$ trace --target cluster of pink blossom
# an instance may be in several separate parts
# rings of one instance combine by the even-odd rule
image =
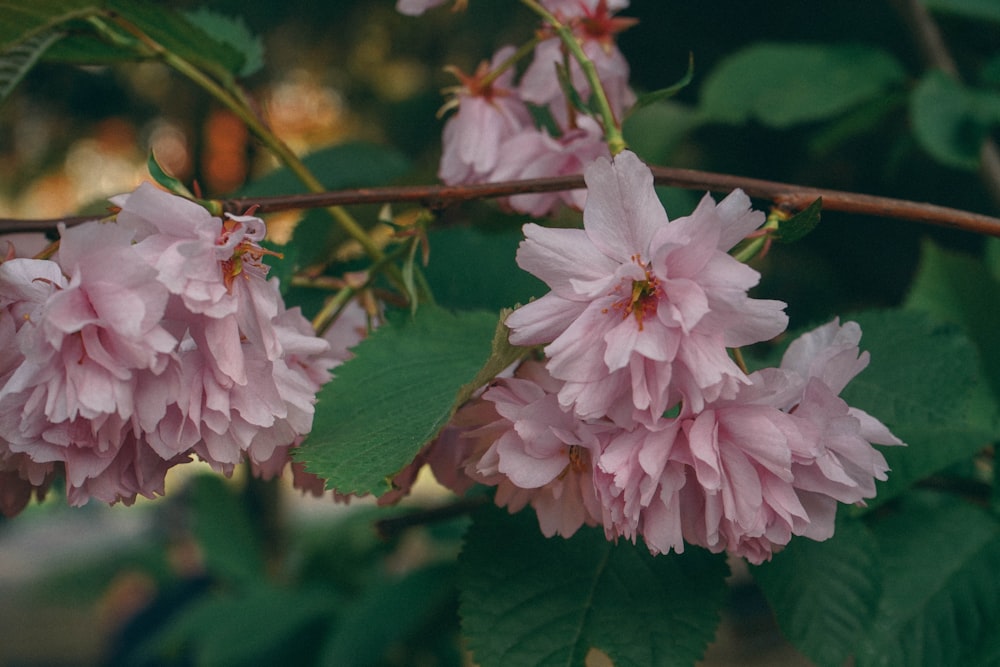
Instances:
[[[868,353],[859,353],[860,327],[833,321],[800,337],[789,346],[780,366],[747,374],[731,357],[728,350],[775,338],[787,328],[784,303],[748,297],[760,274],[726,252],[765,221],[740,190],[716,204],[707,194],[692,215],[669,221],[654,192],[651,171],[633,154],[626,151],[612,159],[599,159],[585,171],[588,190],[583,229],[548,229],[529,223],[517,258],[520,266],[546,282],[552,291],[507,316],[511,343],[544,347],[545,361],[524,361],[513,377],[497,380],[482,396],[459,410],[455,420],[421,456],[448,485],[462,492],[470,479],[497,487],[495,501],[513,512],[531,504],[546,535],[571,535],[582,525],[602,525],[609,539],[642,537],[652,553],[684,550],[684,542],[762,562],[797,534],[820,540],[832,536],[837,503],[858,503],[875,495],[875,480],[886,480],[887,464],[872,444],[902,445],[882,423],[839,398],[840,390],[868,364]],[[447,470],[460,460],[467,480]]]
[[[585,172],[587,191],[513,196],[509,207],[536,216],[550,214],[563,203],[584,209],[584,229],[552,229],[528,223],[517,264],[547,283],[551,292],[513,312],[506,320],[513,345],[544,346],[545,360],[524,362],[513,377],[498,380],[480,397],[459,411],[454,422],[420,455],[440,479],[460,492],[473,480],[497,487],[495,502],[514,511],[531,504],[546,535],[570,535],[582,525],[602,525],[609,539],[643,537],[651,552],[682,551],[685,542],[762,561],[797,534],[823,540],[832,534],[837,502],[858,503],[875,495],[875,479],[885,479],[887,464],[872,444],[902,445],[880,422],[838,398],[841,390],[868,362],[859,351],[860,330],[856,324],[832,322],[794,341],[779,368],[747,373],[729,351],[772,339],[786,330],[785,303],[748,297],[760,275],[728,252],[766,221],[738,190],[717,203],[707,194],[692,214],[670,222],[655,193],[650,169],[627,150],[611,159],[600,124],[568,103],[557,69],[565,66],[578,98],[586,101],[599,83],[617,124],[636,99],[628,85],[629,66],[614,44],[614,36],[635,21],[613,16],[628,0],[540,0],[539,4],[570,28],[598,76],[590,81],[549,26],[543,28],[531,62],[517,83],[510,66],[516,50],[506,46],[472,76],[461,75],[452,105],[459,110],[446,122],[440,177],[449,184],[510,180]],[[417,15],[442,0],[399,0],[399,11]],[[554,136],[534,124],[539,108],[559,130]],[[404,490],[413,474],[407,468],[395,481]],[[453,473],[456,460],[466,475]]]
[[[112,200],[120,209],[114,222],[93,221],[62,230],[57,253],[50,259],[8,258],[0,268],[0,510],[13,515],[27,503],[33,490],[42,494],[59,467],[63,470],[69,502],[82,505],[91,497],[107,502],[132,502],[137,495],[162,494],[166,469],[197,456],[228,475],[241,460],[249,460],[257,475],[277,475],[288,461],[288,452],[311,427],[316,393],[337,361],[327,341],[317,337],[298,309],[286,309],[275,280],[267,280],[263,257],[264,222],[252,216],[213,217],[203,207],[145,184],[132,193]]]
[[[556,69],[567,62],[570,81],[582,100],[589,100],[592,90],[578,62],[568,57],[562,42],[552,30],[543,28],[531,62],[516,84],[511,60],[516,52],[513,46],[503,47],[471,76],[453,69],[460,82],[449,105],[458,109],[445,123],[439,177],[449,185],[504,181],[583,173],[584,167],[599,156],[609,156],[601,126],[590,115],[579,113],[566,99]],[[616,34],[634,23],[632,19],[613,17],[614,12],[628,6],[626,0],[544,0],[540,3],[573,31],[586,55],[594,64],[612,111],[619,120],[637,99],[628,84],[629,65],[613,41]],[[587,194],[582,190],[519,194],[504,201],[513,210],[537,216],[549,214],[564,204],[581,210]],[[441,2],[401,2],[399,10],[414,15]],[[536,125],[530,106],[548,115],[553,133]]]

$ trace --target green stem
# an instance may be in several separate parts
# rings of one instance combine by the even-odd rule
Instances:
[[[605,90],[593,62],[584,52],[581,45],[568,26],[559,21],[554,15],[543,7],[535,0],[521,0],[523,4],[543,18],[553,29],[579,64],[587,80],[590,84],[596,105],[596,110],[600,116],[604,129],[606,142],[612,155],[616,155],[627,147],[617,120],[608,100]]]
[[[308,169],[297,155],[266,126],[241,97],[214,80],[188,61],[165,48],[128,21],[117,15],[110,15],[110,20],[134,37],[156,57],[203,89],[241,119],[252,133],[284,164],[294,173],[311,192],[324,192],[324,186]],[[372,260],[377,262],[383,258],[383,252],[369,235],[343,207],[335,206],[328,209],[346,233],[359,243]],[[99,19],[94,19],[90,22],[103,34],[116,41],[122,40]]]
[[[733,257],[739,261],[744,263],[748,262],[758,255],[764,247],[771,233],[779,228],[780,223],[782,219],[787,219],[788,215],[778,210],[774,210],[769,214],[765,223],[758,231],[758,235],[750,239],[733,253]]]
[[[343,287],[331,298],[326,301],[311,323],[318,335],[322,335],[330,327],[350,301],[359,291],[370,287],[379,270],[386,266],[392,266],[398,270],[394,262],[410,252],[410,246],[405,244],[399,246],[369,267],[366,278],[364,283],[356,287],[348,285]],[[425,303],[434,304],[434,299],[422,271],[415,271],[414,276],[420,287],[421,294],[416,296],[422,296]],[[305,286],[300,281],[297,286]],[[296,284],[294,277],[292,284]]]
[[[333,297],[327,300],[311,322],[313,328],[320,337],[327,331],[357,291],[354,287],[347,286],[338,291]]]
[[[512,67],[520,60],[530,54],[542,39],[537,36],[522,46],[513,54],[505,60],[495,69],[491,71],[479,82],[481,87],[485,88],[491,84],[504,72]]]

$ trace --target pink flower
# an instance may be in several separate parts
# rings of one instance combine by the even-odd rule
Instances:
[[[628,63],[615,44],[615,35],[636,23],[635,19],[612,17],[613,10],[628,3],[612,3],[611,7],[603,0],[597,2],[552,2],[550,9],[570,21],[574,34],[581,43],[584,53],[593,63],[612,110],[618,119],[636,102],[636,96],[628,85],[630,70]],[[562,127],[568,125],[567,104],[556,73],[556,66],[565,62],[565,50],[561,40],[554,37],[543,41],[536,47],[533,60],[521,79],[519,88],[521,96],[527,102],[548,107]],[[579,64],[574,58],[569,58],[570,80],[583,101],[589,100],[592,90]]]
[[[768,558],[775,547],[786,544],[792,535],[805,533],[812,519],[799,500],[791,467],[792,459],[806,456],[811,443],[796,430],[786,414],[769,406],[744,405],[732,401],[683,421],[686,449],[678,453],[694,472],[693,480],[680,492],[680,504],[686,540],[716,552],[726,550],[756,563]]]
[[[58,261],[17,259],[0,264],[0,299],[7,303],[11,313],[22,320],[15,337],[24,359],[0,389],[0,405],[15,401],[19,413],[17,430],[7,436],[22,445],[30,442],[54,426],[80,418],[92,421],[94,437],[114,443],[118,436],[115,423],[102,430],[105,420],[112,416],[128,421],[134,413],[133,389],[140,371],[159,373],[165,368],[176,340],[160,325],[168,294],[131,245],[132,234],[127,230],[94,222],[63,231]]]
[[[832,516],[835,512],[836,502],[859,503],[876,495],[875,480],[887,480],[888,467],[883,455],[869,443],[893,446],[905,445],[885,425],[864,411],[850,406],[838,396],[847,383],[865,368],[870,360],[867,352],[859,353],[860,327],[852,321],[841,325],[837,319],[801,336],[789,346],[782,360],[781,368],[797,376],[799,390],[795,396],[785,399],[782,407],[795,419],[800,430],[809,432],[816,447],[808,459],[794,462],[793,470],[801,498],[813,513],[824,512]],[[832,519],[826,524],[814,525],[808,535],[814,539],[826,539],[834,533]]]
[[[547,536],[558,534],[569,537],[582,525],[596,525],[601,520],[601,510],[593,482],[593,465],[602,447],[602,435],[612,427],[608,423],[587,423],[559,407],[556,395],[560,383],[549,376],[541,364],[529,360],[519,368],[516,377],[500,380],[483,394],[483,400],[492,403],[499,419],[467,435],[471,438],[488,437],[493,443],[478,456],[471,458],[465,469],[471,476],[487,484],[497,486],[496,503],[514,513],[529,504],[535,509],[542,532]]]
[[[132,193],[111,199],[121,209],[116,217],[121,228],[133,230],[137,244],[135,249],[157,272],[158,281],[172,293],[181,297],[187,310],[193,313],[202,313],[214,318],[235,313],[239,305],[231,294],[232,277],[222,278],[223,262],[232,264],[235,256],[242,269],[241,255],[263,238],[264,230],[263,222],[256,218],[241,216],[228,216],[226,220],[215,217],[196,203],[167,193],[148,183],[143,183]]]
[[[665,411],[683,399],[689,409],[697,411],[707,401],[733,396],[747,377],[728,356],[727,349],[769,339],[784,330],[787,320],[781,302],[752,299],[746,295],[760,275],[725,252],[765,220],[761,213],[750,210],[748,198],[738,190],[717,205],[707,195],[692,215],[670,222],[655,194],[651,172],[633,153],[625,151],[612,161],[600,158],[584,172],[588,190],[583,229],[548,229],[533,224],[525,225],[525,237],[517,256],[518,265],[546,282],[553,291],[512,313],[506,320],[514,345],[548,344],[545,350],[551,375],[566,382],[559,394],[560,403],[585,418],[610,417],[627,427],[636,419],[654,423]]]
[[[489,83],[483,83],[487,77],[516,51],[508,45],[497,52],[490,63],[483,63],[471,77],[454,70],[462,85],[454,90],[455,97],[449,106],[457,105],[458,111],[446,122],[443,135],[443,151],[438,175],[446,184],[476,183],[488,180],[500,157],[500,147],[502,143],[532,125],[530,114],[523,102],[512,89],[514,71],[510,68]]]
[[[0,334],[17,353],[0,356],[0,471],[12,508],[24,498],[24,482],[41,489],[56,468],[65,472],[69,502],[80,505],[92,497],[108,502],[132,502],[137,495],[153,496],[162,492],[166,470],[196,455],[227,475],[244,458],[265,472],[284,465],[288,452],[311,428],[316,393],[335,362],[327,342],[317,337],[298,309],[285,309],[276,280],[268,281],[262,259],[263,222],[250,216],[213,217],[199,206],[145,185],[132,194],[115,199],[122,207],[119,223],[90,222],[62,231],[61,247],[53,260],[12,259],[0,264]]]
[[[48,280],[62,281],[62,276],[51,262],[39,260],[17,260],[9,259],[0,265],[0,387],[4,387],[24,361],[17,339],[17,327],[22,326],[37,312],[52,287],[43,280],[35,281],[35,277],[52,267]],[[12,451],[9,438],[20,441],[21,417],[24,406],[23,396],[15,392],[8,392],[0,398],[0,489],[0,513],[7,517],[14,517],[28,504],[33,494],[42,499],[54,476],[54,464],[34,462],[28,454]]]
[[[682,550],[684,541],[716,551],[727,551],[757,564],[768,559],[796,534],[820,541],[833,535],[837,502],[854,503],[875,495],[874,480],[887,478],[885,460],[871,443],[902,445],[879,421],[837,399],[836,393],[867,363],[867,355],[858,355],[859,328],[853,322],[841,327],[835,321],[799,338],[790,347],[781,368],[754,372],[733,398],[715,401],[696,413],[685,409],[677,418],[611,435],[597,462],[595,478],[604,513],[604,526],[609,538],[643,536],[652,553]]]
[[[22,357],[0,387],[0,420],[9,443],[9,451],[27,457],[36,465],[60,464],[66,473],[68,495],[73,503],[85,501],[79,490],[101,477],[101,497],[110,501],[140,492],[149,495],[154,491],[119,485],[107,471],[112,465],[122,475],[133,468],[119,457],[133,436],[136,413],[136,389],[142,375],[163,373],[177,340],[161,324],[169,294],[133,246],[133,232],[115,225],[93,222],[63,230],[57,260],[12,260],[0,265],[0,294],[8,313],[21,322],[15,337]]]
[[[565,133],[556,139],[541,130],[527,129],[504,142],[501,147],[501,156],[491,176],[491,180],[502,181],[535,178],[582,173],[585,166],[600,157],[608,157],[609,153],[599,126],[592,118],[584,117],[578,119],[579,128]],[[581,210],[586,202],[586,189],[543,193],[530,193],[511,196],[504,201],[513,210],[535,216],[543,216],[556,212],[562,203]]]
[[[638,427],[630,431],[621,431],[611,434],[605,447],[595,465],[595,485],[603,510],[602,520],[608,540],[623,537],[635,541],[638,535],[643,535],[649,549],[654,553],[683,552],[684,544],[681,526],[681,509],[678,499],[679,491],[686,485],[688,469],[672,455],[682,425],[676,420],[662,421],[654,428]]]
[[[42,233],[26,232],[0,235],[0,247],[0,254],[6,254],[2,261],[6,261],[19,257],[23,258],[32,257],[42,252],[51,242]]]

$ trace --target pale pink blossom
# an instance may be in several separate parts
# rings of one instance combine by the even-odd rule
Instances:
[[[62,281],[63,277],[53,263],[40,260],[19,260],[9,259],[0,266],[0,387],[4,387],[24,361],[16,336],[18,327],[22,326],[40,311],[41,306],[51,289],[51,285],[45,280]],[[41,501],[54,476],[54,463],[36,463],[27,454],[11,450],[9,439],[22,440],[18,435],[22,428],[21,417],[24,405],[23,397],[17,392],[9,392],[0,399],[0,513],[11,518],[23,510],[34,494]],[[37,280],[49,268],[48,278]]]
[[[134,388],[139,372],[163,372],[176,341],[160,324],[168,294],[156,281],[154,272],[133,250],[130,231],[95,222],[64,230],[57,261],[17,259],[0,264],[0,303],[5,303],[11,314],[21,319],[15,339],[24,358],[0,389],[0,406],[10,406],[1,419],[16,419],[17,425],[6,437],[22,447],[41,437],[60,447],[57,437],[44,434],[77,419],[89,420],[93,437],[104,447],[114,447],[120,436],[115,420],[128,421],[134,413]]]
[[[875,481],[887,479],[888,466],[882,454],[869,443],[900,447],[903,443],[881,422],[862,410],[848,405],[839,395],[843,388],[869,364],[869,353],[859,352],[860,328],[854,321],[841,325],[837,319],[801,336],[791,344],[783,357],[781,368],[797,377],[800,389],[796,397],[784,397],[782,408],[789,412],[802,431],[810,431],[816,447],[809,459],[794,462],[793,470],[802,501],[815,513],[834,514],[837,501],[845,503],[860,503],[876,495]],[[809,536],[815,539],[826,539],[834,533],[832,519],[825,524],[813,525]]]
[[[533,125],[528,109],[513,88],[514,70],[509,68],[489,83],[484,83],[488,75],[516,52],[513,46],[506,46],[497,52],[490,63],[483,63],[471,77],[455,70],[461,85],[454,90],[454,98],[451,105],[457,105],[457,110],[446,122],[443,134],[443,150],[438,176],[447,184],[476,183],[488,180],[500,157],[500,148],[503,142]]]
[[[640,426],[629,431],[621,430],[609,435],[607,443],[595,465],[595,485],[602,508],[602,521],[608,540],[623,537],[634,542],[641,534],[652,553],[683,552],[684,544],[681,526],[681,508],[677,496],[686,483],[689,470],[672,455],[682,427],[678,420],[663,420],[651,428]]]
[[[19,257],[24,258],[32,257],[42,252],[51,242],[44,234],[33,232],[3,234],[0,238],[0,255],[4,256],[2,262]]]
[[[745,557],[754,564],[767,560],[796,534],[821,541],[833,535],[837,502],[854,503],[875,496],[875,480],[885,480],[887,469],[884,458],[871,444],[902,445],[882,423],[843,402],[835,394],[864,367],[868,356],[858,354],[859,329],[852,322],[842,328],[835,321],[797,339],[788,350],[781,368],[767,369],[750,374],[750,385],[741,385],[735,398],[717,400],[696,412],[685,409],[675,418],[611,435],[597,462],[595,480],[604,511],[604,526],[609,538],[642,536],[652,553],[683,550],[684,542]]]
[[[66,474],[68,496],[73,504],[85,501],[88,493],[80,491],[94,483],[100,498],[110,501],[155,493],[155,488],[137,489],[135,480],[148,481],[145,475],[134,471],[135,457],[125,463],[127,443],[135,438],[136,388],[141,375],[163,373],[177,340],[160,325],[169,294],[156,280],[156,273],[134,249],[132,231],[115,225],[93,222],[62,230],[60,248],[55,261],[16,259],[0,264],[0,301],[18,324],[15,343],[23,356],[13,372],[4,375],[0,392],[0,416],[10,452],[29,458],[37,466],[59,465]],[[149,457],[140,462],[148,470]],[[171,465],[161,460],[163,471]],[[157,489],[163,483],[152,480]]]
[[[569,19],[574,34],[580,42],[584,53],[593,64],[612,110],[618,120],[635,103],[636,97],[628,84],[630,69],[627,61],[615,43],[615,35],[635,23],[634,19],[616,18],[611,15],[616,8],[603,2],[560,2],[557,12],[565,19]],[[536,47],[532,61],[519,82],[519,93],[525,101],[548,108],[562,127],[570,125],[564,93],[556,73],[556,67],[567,60],[565,49],[560,39],[554,36],[543,41]],[[569,57],[569,73],[571,82],[583,101],[588,101],[593,91],[576,58]]]
[[[551,375],[566,382],[559,394],[560,403],[585,418],[610,417],[627,427],[636,419],[652,423],[682,399],[695,412],[707,401],[733,396],[748,379],[728,355],[727,350],[772,338],[786,328],[782,302],[748,298],[747,290],[758,282],[759,274],[724,252],[764,222],[764,214],[750,210],[748,197],[738,190],[717,205],[707,194],[692,215],[669,222],[654,190],[651,171],[628,150],[611,160],[599,159],[584,172],[588,190],[583,229],[549,229],[528,223],[517,257],[518,265],[546,282],[553,291],[513,312],[506,320],[514,345],[548,344],[545,350]]]
[[[362,304],[356,299],[352,299],[344,308],[337,318],[326,330],[323,334],[323,338],[330,345],[330,353],[337,366],[353,357],[352,349],[367,336],[370,330],[374,330],[382,321],[381,306],[374,306],[375,314],[370,314]]]
[[[6,341],[0,360],[0,468],[12,508],[24,498],[24,483],[41,489],[55,469],[64,472],[69,502],[80,505],[92,497],[107,502],[132,502],[137,495],[160,495],[167,469],[197,456],[227,475],[245,459],[266,475],[285,463],[289,451],[311,428],[316,394],[336,362],[326,341],[317,337],[298,309],[285,309],[276,280],[267,280],[262,248],[263,222],[250,216],[213,217],[199,206],[145,185],[132,194],[114,200],[122,207],[119,222],[90,222],[62,231],[59,250],[52,260],[11,259],[0,264],[0,334]]]
[[[249,246],[263,239],[264,225],[259,219],[246,216],[227,216],[226,220],[211,215],[206,209],[191,201],[170,194],[148,183],[144,183],[131,193],[112,198],[112,202],[121,208],[116,217],[119,226],[134,231],[137,250],[157,272],[158,280],[173,294],[180,296],[187,310],[216,318],[235,313],[239,304],[232,296],[228,283],[231,279],[222,278],[223,263],[232,264],[234,256],[239,257]]]
[[[495,502],[513,513],[530,504],[534,508],[543,534],[571,536],[583,525],[597,525],[601,519],[601,509],[593,481],[593,463],[600,454],[603,434],[614,427],[604,422],[585,422],[559,406],[556,394],[560,383],[549,375],[540,363],[528,361],[519,368],[515,377],[500,380],[483,394],[483,401],[492,403],[499,419],[468,435],[472,438],[488,436],[493,443],[480,455],[469,460],[466,467],[469,475],[486,484],[497,486]]]
[[[491,180],[500,181],[527,179],[583,173],[585,166],[600,157],[610,157],[600,126],[590,117],[580,117],[578,121],[578,128],[566,132],[558,138],[552,138],[545,130],[527,129],[502,143],[499,161],[492,173]],[[529,193],[514,195],[504,200],[505,204],[515,211],[535,216],[551,215],[563,204],[582,210],[586,200],[586,189],[578,189],[545,193]]]
[[[678,453],[693,472],[691,483],[680,491],[680,505],[685,536],[688,541],[716,552],[726,550],[756,563],[768,558],[775,547],[787,544],[792,535],[806,532],[812,519],[798,497],[791,468],[793,459],[807,456],[812,443],[796,430],[786,414],[769,406],[743,405],[736,401],[703,412],[683,422],[685,449]]]

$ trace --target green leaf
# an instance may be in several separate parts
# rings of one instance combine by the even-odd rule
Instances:
[[[789,243],[797,241],[809,234],[819,224],[822,210],[822,198],[818,198],[805,209],[785,220],[780,222],[778,229],[774,236],[778,240],[784,243]]]
[[[985,241],[984,260],[988,270],[994,281],[1000,283],[1000,238],[990,237]]]
[[[1000,88],[1000,52],[987,59],[981,68],[979,74],[980,82],[986,85],[992,86]]]
[[[684,76],[675,83],[670,86],[640,95],[635,104],[629,113],[633,113],[637,110],[653,103],[665,100],[673,96],[688,85],[693,80],[694,72],[694,54],[690,52],[689,59],[688,68]]]
[[[654,164],[669,164],[674,152],[688,134],[703,122],[701,115],[686,105],[670,101],[663,101],[645,106],[630,113],[623,123],[623,134],[631,149],[648,162]]]
[[[1000,94],[990,91],[983,91],[967,88],[940,70],[928,73],[911,94],[910,111],[914,133],[921,146],[935,159],[949,166],[971,170],[978,169],[980,150],[992,127],[1000,123]]]
[[[528,302],[530,298],[540,296],[548,290],[545,284],[517,266],[515,257],[518,246],[524,237],[519,228],[512,228],[507,221],[507,227],[496,231],[487,231],[476,228],[454,227],[430,231],[428,235],[431,251],[429,264],[423,271],[438,303],[453,309],[481,309],[493,311]]]
[[[1000,531],[996,520],[986,512],[952,496],[927,492],[905,496],[892,510],[871,517],[870,525],[879,544],[883,566],[883,593],[877,617],[864,641],[860,643],[857,663],[859,667],[870,665],[897,665],[937,667],[969,665],[968,654],[995,634],[1000,624],[1000,579],[995,575],[1000,567]]]
[[[50,47],[62,38],[64,33],[57,30],[51,30],[46,32],[37,33],[29,38],[14,45],[0,54],[0,106],[5,101],[23,78],[34,66]]]
[[[1000,664],[1000,633],[992,632],[981,638],[972,649],[968,652],[970,656],[966,664],[981,667],[995,666]]]
[[[760,43],[733,54],[718,65],[708,76],[701,93],[701,107],[709,120],[738,124],[755,119],[768,126],[779,128],[831,118],[847,111],[864,102],[882,95],[905,80],[905,71],[893,56],[881,50],[859,45],[821,45]]]
[[[557,79],[564,96],[575,109],[580,112],[588,115],[594,112],[586,106],[579,93],[573,84],[568,70],[566,64],[559,62],[555,62],[555,68]]]
[[[229,20],[207,12],[194,12],[191,19],[161,4],[136,0],[105,0],[101,2],[77,0],[46,0],[42,2],[0,2],[0,54],[26,40],[73,22],[75,27],[94,31],[103,30],[102,39],[110,38],[111,43],[100,47],[90,34],[73,38],[71,44],[54,54],[57,58],[79,62],[111,62],[117,60],[116,53],[134,59],[149,57],[149,52],[123,24],[133,27],[167,50],[223,80],[247,73],[260,66],[260,41],[249,34],[240,22]],[[99,26],[79,20],[99,18]]]
[[[513,311],[505,308],[501,313],[492,339],[490,356],[474,378],[460,389],[456,403],[461,404],[470,399],[477,390],[491,381],[502,371],[526,355],[528,349],[512,345],[509,341],[509,331],[505,323],[506,317]]]
[[[56,43],[45,53],[44,60],[48,62],[52,62],[88,66],[99,66],[112,65],[136,61],[140,57],[135,51],[126,49],[118,44],[113,44],[100,38],[96,33],[81,32],[91,27],[79,22],[66,23],[67,35]],[[75,24],[79,23],[79,30]]]
[[[169,656],[174,664],[178,653],[191,656],[194,665],[225,667],[284,664],[312,664],[316,633],[324,630],[340,601],[326,591],[310,591],[278,588],[258,584],[240,595],[227,595],[204,598],[187,608],[149,639],[142,651],[149,657],[159,656],[160,660],[150,660],[150,664],[158,664]]]
[[[390,489],[389,479],[412,460],[424,444],[433,439],[452,415],[459,390],[474,377],[490,355],[490,342],[496,327],[496,315],[480,312],[450,313],[437,307],[423,305],[412,320],[383,325],[354,348],[355,357],[336,369],[335,378],[321,390],[312,432],[303,445],[296,449],[296,458],[305,462],[308,470],[327,480],[327,487],[347,493],[380,495]]]
[[[769,562],[753,568],[753,575],[771,605],[782,632],[800,651],[821,667],[840,667],[856,649],[858,637],[864,635],[875,616],[881,592],[881,575],[877,544],[868,529],[858,520],[840,517],[834,537],[821,543],[805,538],[795,538]]]
[[[217,39],[182,14],[158,3],[144,2],[137,0],[106,0],[107,9],[112,11],[121,20],[130,24],[164,48],[224,81],[240,73],[246,65],[244,54],[230,44]],[[107,24],[121,30],[115,20],[108,19]]]
[[[413,637],[419,630],[444,612],[454,613],[455,581],[455,563],[445,563],[424,568],[400,578],[378,582],[364,590],[360,599],[341,608],[343,619],[329,639],[322,653],[322,665],[380,665],[390,647]],[[445,628],[434,628],[438,633]]]
[[[909,91],[898,89],[868,100],[814,131],[808,143],[808,152],[814,158],[826,157],[839,148],[851,144],[859,137],[877,134],[883,126],[904,110],[909,101]]]
[[[191,480],[192,507],[194,512],[193,531],[204,557],[206,569],[220,579],[248,584],[263,577],[264,565],[261,547],[250,518],[226,483],[218,475],[200,475]]]
[[[925,6],[933,11],[959,15],[974,19],[983,19],[1000,22],[1000,4],[993,0],[921,0]]]
[[[996,344],[996,334],[1000,329],[1000,281],[983,261],[957,252],[942,249],[929,240],[925,240],[922,245],[919,269],[905,303],[906,307],[928,313],[939,320],[960,325],[977,346],[982,362],[986,380],[990,383],[994,394],[1000,398],[1000,349]]]
[[[253,33],[247,26],[242,17],[228,17],[203,7],[197,10],[184,12],[183,16],[217,41],[239,52],[243,59],[241,68],[234,73],[241,77],[247,77],[259,71],[264,66],[264,47],[261,38]]]
[[[151,151],[147,161],[147,169],[155,182],[170,192],[188,199],[195,199],[194,195],[190,191],[180,180],[168,174],[161,166],[156,158],[155,154]]]
[[[893,498],[916,482],[956,462],[966,460],[998,436],[996,406],[980,375],[975,347],[956,327],[935,322],[919,311],[869,311],[851,318],[859,323],[863,332],[861,348],[871,353],[870,366],[851,381],[841,394],[848,404],[864,410],[887,425],[909,447],[885,447],[882,451],[890,467],[888,481],[878,483],[878,496],[867,503],[874,506]]]
[[[26,2],[22,0],[0,1],[0,53],[4,53],[16,45],[42,34],[46,34],[70,21],[97,14],[100,9],[100,3],[89,0],[48,0],[36,2]]]
[[[600,529],[583,528],[570,539],[544,537],[531,510],[513,516],[488,505],[476,513],[459,560],[460,613],[463,632],[476,663],[486,667],[503,665],[582,666],[593,648],[606,654],[617,667],[691,665],[701,657],[713,636],[727,591],[723,580],[727,573],[724,557],[694,547],[682,554],[651,556],[643,545],[608,542]]]

